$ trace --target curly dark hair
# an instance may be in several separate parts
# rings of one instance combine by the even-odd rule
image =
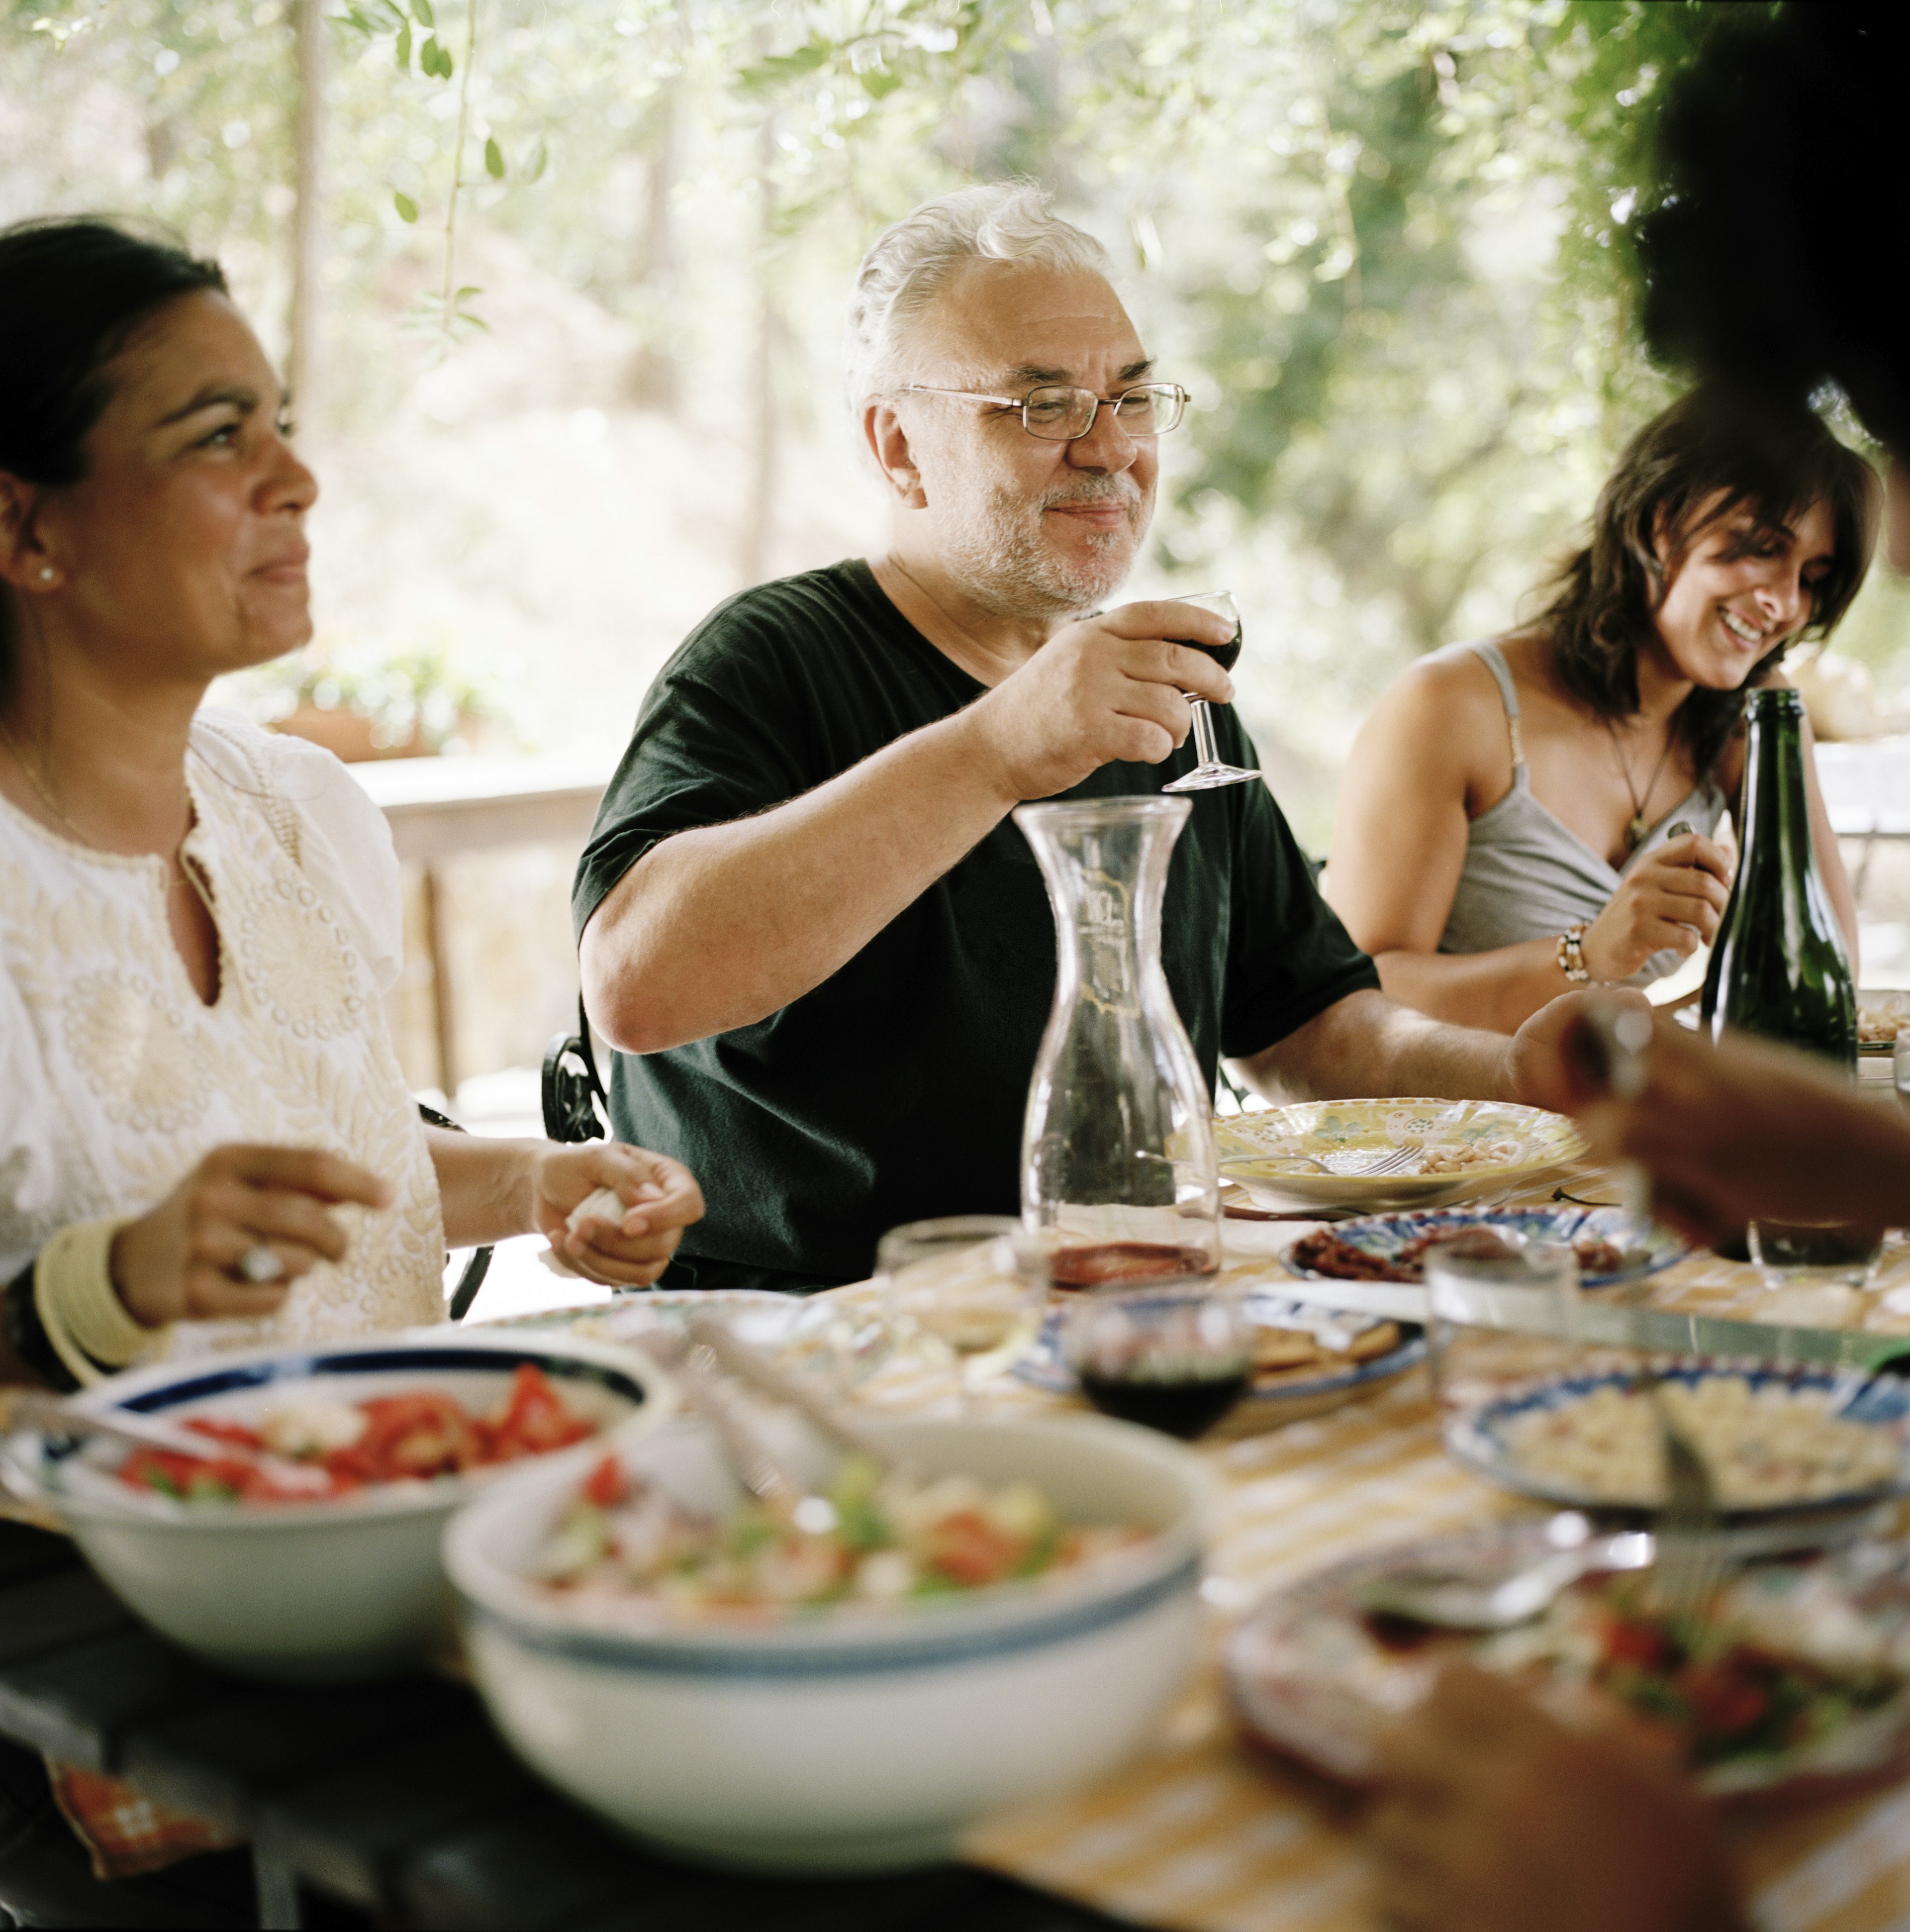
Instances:
[[[107,366],[145,318],[179,296],[202,291],[226,293],[226,281],[217,262],[195,257],[170,239],[147,238],[101,218],[32,219],[0,230],[0,470],[25,482],[55,488],[78,482],[87,474],[85,439],[112,398]],[[11,594],[0,586],[0,702],[10,692],[16,622]]]
[[[1877,518],[1879,488],[1873,470],[1807,407],[1711,383],[1696,388],[1651,421],[1632,440],[1597,499],[1590,543],[1567,560],[1554,581],[1551,602],[1536,621],[1564,688],[1602,718],[1624,718],[1639,709],[1636,657],[1681,562],[1704,531],[1734,512],[1748,506],[1756,527],[1743,542],[1747,550],[1760,532],[1779,532],[1816,502],[1829,505],[1834,530],[1832,562],[1813,590],[1810,622],[1759,661],[1738,690],[1694,689],[1681,706],[1675,724],[1702,777],[1714,769],[1741,714],[1744,693],[1778,663],[1791,641],[1828,635],[1848,609],[1865,578]]]
[[[1642,322],[1654,352],[1675,364],[1798,398],[1834,380],[1874,436],[1910,463],[1910,329],[1904,326],[1898,278],[1910,255],[1910,166],[1903,130],[1904,77],[1910,72],[1910,8],[1840,2],[1733,9],[1690,67],[1669,82],[1655,132],[1660,187],[1636,225],[1637,248],[1647,281]]]

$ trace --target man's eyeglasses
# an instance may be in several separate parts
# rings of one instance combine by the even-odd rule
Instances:
[[[1126,390],[1115,398],[1104,399],[1090,389],[1057,385],[1038,386],[1021,399],[919,384],[904,385],[905,392],[955,396],[1020,410],[1023,427],[1028,434],[1043,440],[1071,441],[1090,434],[1104,406],[1129,436],[1153,437],[1173,430],[1182,422],[1189,396],[1178,384],[1144,384]]]

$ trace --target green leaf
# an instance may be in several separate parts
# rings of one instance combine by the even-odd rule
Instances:
[[[494,179],[502,179],[506,172],[505,159],[502,150],[494,137],[487,137],[484,151],[484,165],[487,173]]]
[[[818,36],[813,36],[805,45],[786,55],[770,56],[748,68],[738,76],[738,86],[746,92],[763,92],[774,91],[829,63],[836,50],[833,44]]]
[[[412,52],[412,37],[409,26],[408,23],[400,26],[397,33],[394,56],[401,70],[409,72]]]
[[[418,22],[427,29],[433,28],[435,24],[433,12],[428,0],[411,0],[411,11]]]
[[[859,77],[864,90],[873,99],[880,100],[892,93],[904,84],[904,76],[892,69],[886,68],[871,68],[862,73]]]
[[[543,137],[539,136],[528,166],[520,170],[520,179],[526,183],[534,183],[541,179],[546,170],[549,158],[547,143]]]
[[[418,220],[419,211],[418,204],[409,196],[400,190],[394,190],[393,198],[394,208],[403,220],[408,224],[414,224]]]

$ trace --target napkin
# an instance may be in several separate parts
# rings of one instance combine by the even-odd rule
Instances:
[[[610,1219],[620,1222],[627,1210],[615,1190],[601,1186],[585,1198],[567,1216],[566,1228],[574,1232],[586,1219]],[[547,1246],[538,1258],[549,1270],[562,1277],[578,1278],[578,1271],[569,1265],[553,1248]]]

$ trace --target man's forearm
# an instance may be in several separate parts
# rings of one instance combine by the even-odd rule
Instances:
[[[580,955],[585,1000],[593,1022],[613,1045],[631,1053],[658,1051],[764,1018],[825,981],[978,843],[1017,802],[963,712],[904,737],[809,793],[754,818],[677,834],[652,850],[608,893],[585,929]]]
[[[1379,992],[1363,990],[1342,999],[1289,1036],[1239,1066],[1249,1084],[1270,1099],[1424,1096],[1453,1098],[1518,1098],[1512,1041],[1504,1036],[1447,1024],[1392,1002]]]

